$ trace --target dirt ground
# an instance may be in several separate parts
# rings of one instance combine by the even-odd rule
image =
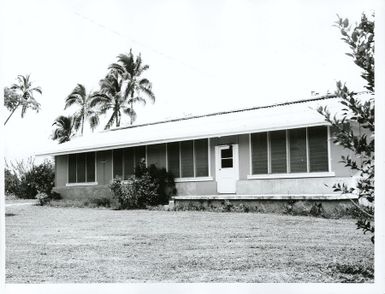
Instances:
[[[144,210],[120,211],[105,209],[44,207],[27,205],[6,206],[6,283],[70,283],[153,282],[372,282],[374,249],[367,235],[356,229],[354,219],[330,219],[272,214],[176,211],[148,211]]]

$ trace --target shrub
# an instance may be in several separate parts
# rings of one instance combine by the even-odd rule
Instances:
[[[154,183],[154,182],[148,173],[144,173],[141,177],[132,176],[126,181],[122,182],[121,179],[117,178],[114,179],[112,184],[109,186],[113,194],[113,198],[118,202],[118,209],[123,209],[144,208],[148,205],[157,205],[158,195],[157,193],[158,185]]]
[[[154,165],[148,166],[147,168],[143,159],[135,169],[135,175],[128,178],[128,180],[123,181],[118,178],[114,179],[112,184],[109,186],[113,194],[113,198],[117,201],[119,209],[144,208],[148,206],[153,206],[167,204],[171,196],[176,194],[174,176],[163,168],[158,168]]]
[[[17,175],[7,168],[6,167],[4,172],[5,186],[5,194],[8,195],[18,195],[19,193],[20,180],[19,179],[17,176]]]
[[[148,167],[145,166],[145,161],[141,161],[135,170],[135,176],[139,178],[146,174],[148,174],[153,182],[158,186],[157,191],[158,197],[154,204],[154,205],[163,204],[167,204],[172,196],[176,195],[175,180],[173,174],[169,172],[164,168],[159,168],[152,164]]]
[[[309,215],[316,216],[321,216],[323,214],[324,210],[321,203],[314,203],[311,208],[309,213],[311,214]]]
[[[232,201],[226,200],[223,203],[223,211],[228,212],[232,211],[233,208],[233,204],[230,202]]]
[[[42,193],[38,193],[36,196],[36,199],[40,202],[38,203],[42,206],[50,202],[51,199],[49,195],[43,192]]]
[[[38,192],[46,193],[50,197],[54,186],[54,180],[55,176],[53,164],[48,161],[46,161],[41,164],[33,166],[30,170],[21,175],[20,183],[17,196],[21,198],[34,199]]]
[[[349,263],[332,263],[327,266],[327,270],[330,271],[331,275],[335,277],[339,282],[346,283],[360,283],[369,282],[373,281],[374,277],[374,268],[372,262],[365,262],[359,261],[361,262]]]

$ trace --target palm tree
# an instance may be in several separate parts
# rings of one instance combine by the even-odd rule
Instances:
[[[129,115],[132,115],[131,108],[127,104],[122,93],[122,85],[123,81],[119,75],[115,70],[111,70],[104,79],[100,80],[100,91],[95,93],[92,100],[90,104],[91,108],[92,107],[100,106],[98,112],[101,114],[106,114],[108,110],[112,110],[112,113],[104,129],[109,129],[115,124],[116,127],[120,127],[122,112]]]
[[[18,83],[13,84],[10,88],[12,92],[18,96],[17,102],[13,105],[11,113],[3,124],[6,125],[8,121],[13,114],[19,106],[22,106],[21,117],[23,118],[28,108],[29,108],[38,112],[40,109],[40,103],[38,103],[34,97],[34,91],[42,95],[42,91],[40,87],[32,87],[32,83],[30,80],[30,76],[29,74],[25,76],[21,75],[18,75],[17,78]],[[7,96],[5,95],[4,99],[6,100]]]
[[[132,124],[136,117],[136,113],[134,109],[134,104],[139,102],[145,104],[146,104],[146,97],[153,103],[155,102],[155,96],[152,90],[152,85],[150,81],[146,78],[141,78],[142,73],[148,69],[150,69],[148,65],[142,65],[142,59],[140,54],[135,58],[132,52],[131,48],[129,54],[120,54],[117,58],[118,62],[110,65],[108,69],[116,71],[122,79],[124,83],[122,92],[123,98],[130,106],[130,111],[128,114],[130,117],[130,124]]]
[[[87,94],[85,87],[81,84],[77,84],[77,85],[73,90],[67,97],[65,101],[65,109],[73,105],[77,105],[81,108],[73,115],[74,123],[73,127],[76,132],[79,128],[81,128],[81,133],[83,136],[84,124],[85,120],[88,118],[91,129],[94,130],[99,123],[99,117],[96,111],[94,111],[90,105],[90,103],[93,98],[93,94]]]
[[[74,119],[72,116],[66,116],[60,115],[62,116],[57,117],[54,122],[52,126],[56,125],[56,128],[53,133],[52,138],[54,140],[58,140],[59,144],[69,141],[73,135]]]

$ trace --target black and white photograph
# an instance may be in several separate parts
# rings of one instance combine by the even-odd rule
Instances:
[[[133,292],[168,292],[167,287],[197,293],[217,291],[221,293],[263,291],[268,293],[349,292],[385,293],[383,260],[384,230],[383,167],[384,113],[378,114],[384,103],[384,58],[376,53],[385,51],[382,30],[385,1],[338,0],[334,1],[267,0],[111,0],[6,0],[1,3],[1,85],[3,92],[1,104],[1,138],[2,144],[1,201],[3,289],[8,293],[44,293],[76,291],[89,293],[119,292],[118,285]],[[380,75],[374,60],[383,66]]]

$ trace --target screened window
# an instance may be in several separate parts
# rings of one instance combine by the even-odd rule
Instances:
[[[140,162],[145,158],[145,149],[144,145],[139,147],[133,147],[121,149],[117,149],[113,150],[113,174],[114,178],[118,177],[122,179],[126,179],[135,173],[135,169]]]
[[[309,155],[310,165],[310,172],[315,172],[324,171],[328,170],[328,154],[327,133],[327,129],[324,127],[315,127],[311,128],[308,128]]]
[[[193,141],[183,141],[185,142],[181,142],[180,146],[181,150],[181,177],[194,177],[194,170],[193,149]]]
[[[327,127],[323,126],[318,127],[314,127],[288,130],[289,131],[278,131],[258,133],[250,135],[251,149],[251,168],[252,174],[296,173],[311,172],[328,172],[328,141]]]
[[[86,156],[83,152],[82,154],[77,154],[76,162],[77,166],[77,182],[85,182],[86,176]]]
[[[86,154],[86,173],[87,179],[86,177],[87,182],[94,182],[95,180],[95,153],[93,152],[91,152]]]
[[[68,183],[76,183],[95,182],[95,155],[94,151],[89,153],[72,154],[68,156]]]
[[[299,129],[289,130],[289,135],[290,157],[290,172],[307,172],[307,162],[306,139],[306,128]]]
[[[172,173],[174,176],[175,177],[179,177],[180,175],[180,160],[179,147],[179,143],[169,143],[167,146],[168,169],[168,171]]]
[[[134,147],[135,159],[135,167],[141,163],[141,161],[145,160],[146,156],[146,151],[145,146],[141,146],[137,147]]]
[[[125,148],[123,152],[123,169],[124,179],[127,180],[129,176],[134,174],[135,168],[135,153],[133,148]]]
[[[208,139],[201,139],[199,140],[194,140],[172,143],[167,143],[167,149],[168,171],[172,172],[176,178],[197,177],[207,177],[209,174],[209,168]]]
[[[69,171],[68,179],[69,183],[76,183],[76,154],[73,154],[69,155],[68,165],[69,165],[68,171]]]
[[[203,139],[201,140],[195,140],[194,142],[195,156],[195,166],[196,172],[195,176],[198,177],[204,177],[209,175],[208,166],[208,141],[207,139]]]
[[[275,132],[271,132],[270,135],[271,157],[271,173],[286,173],[287,171],[286,147],[286,131],[277,131]]]
[[[113,150],[113,170],[114,178],[123,178],[123,149],[116,149],[118,150]]]
[[[251,143],[252,150],[251,154],[252,158],[252,173],[255,174],[267,174],[268,172],[268,160],[267,137],[267,133],[257,133],[251,135],[251,139],[252,145]]]

